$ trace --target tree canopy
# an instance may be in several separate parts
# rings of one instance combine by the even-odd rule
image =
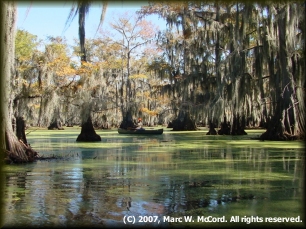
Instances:
[[[80,28],[80,39],[76,41],[72,48],[67,44],[64,37],[50,37],[44,42],[38,40],[37,36],[24,30],[17,30],[14,40],[14,57],[13,72],[10,78],[10,88],[13,92],[10,96],[12,107],[11,118],[23,117],[28,125],[46,127],[53,123],[61,123],[67,125],[81,125],[90,121],[95,128],[119,127],[127,114],[131,120],[141,117],[146,125],[167,125],[171,124],[186,126],[177,130],[195,130],[197,124],[209,126],[214,133],[213,128],[220,128],[219,134],[245,134],[244,128],[263,128],[267,130],[260,138],[272,140],[287,140],[305,138],[305,102],[305,57],[304,53],[305,29],[305,2],[207,2],[203,1],[175,2],[157,2],[153,1],[140,9],[136,15],[119,15],[111,22],[112,34],[100,32],[96,39],[85,39],[84,28]],[[74,5],[68,18],[67,24],[76,14],[80,14],[80,27],[85,27],[82,17],[90,12],[88,3],[80,2]],[[167,26],[164,31],[160,31],[145,17],[155,13],[164,19]]]

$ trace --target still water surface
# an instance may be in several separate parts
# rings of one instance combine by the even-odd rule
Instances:
[[[299,141],[289,142],[276,142],[252,140],[250,138],[261,134],[262,130],[248,130],[248,135],[236,137],[228,136],[207,136],[207,131],[175,132],[165,128],[163,135],[151,136],[135,136],[119,135],[115,129],[97,131],[103,141],[92,143],[80,143],[75,141],[81,128],[67,128],[61,131],[39,130],[32,131],[27,136],[29,143],[42,156],[59,156],[63,159],[43,160],[29,164],[4,166],[5,178],[5,226],[73,226],[124,227],[147,226],[151,227],[190,226],[210,226],[257,225],[255,221],[265,220],[266,217],[293,217],[302,223],[271,223],[259,222],[257,226],[304,226],[304,176],[305,166],[304,143]],[[221,222],[217,223],[198,222],[198,217],[203,220],[202,216],[212,216],[208,219],[226,219],[226,223]],[[194,222],[185,222],[184,216],[191,217]],[[239,217],[239,222],[231,222],[232,216]],[[135,220],[135,224],[126,222]],[[176,220],[184,222],[171,223]]]

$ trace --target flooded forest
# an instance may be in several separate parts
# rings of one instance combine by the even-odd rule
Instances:
[[[105,13],[113,4],[104,0],[100,6],[101,17],[95,38],[85,37],[86,17],[96,5],[90,1],[72,2],[65,26],[78,20],[78,37],[73,44],[68,43],[64,36],[49,36],[43,41],[38,36],[16,26],[18,11],[16,2],[1,2],[1,19],[3,26],[1,36],[1,140],[4,188],[7,213],[6,225],[57,226],[74,226],[78,223],[99,226],[114,226],[126,216],[155,216],[166,226],[179,226],[181,214],[192,216],[210,214],[221,220],[231,211],[243,217],[243,207],[253,205],[254,209],[247,207],[246,214],[250,216],[261,210],[264,217],[286,217],[286,207],[282,206],[272,214],[275,204],[287,200],[288,208],[295,220],[294,226],[301,226],[300,211],[293,208],[302,200],[304,171],[305,109],[305,1],[261,1],[257,2],[189,1],[168,2],[150,1],[140,7],[136,12],[119,15],[107,24],[109,31],[105,31]],[[145,130],[163,128],[161,136],[133,136],[118,134],[118,128],[129,130],[135,127],[140,119]],[[164,28],[160,29],[148,18],[153,15],[158,16],[164,23]],[[46,205],[55,199],[57,202],[54,209]],[[36,202],[43,197],[47,203]],[[278,221],[280,226],[289,224]],[[15,214],[23,217],[15,220]],[[138,206],[137,212],[130,212]]]

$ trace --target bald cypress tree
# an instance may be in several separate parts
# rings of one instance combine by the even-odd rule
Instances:
[[[193,1],[189,2],[169,3],[160,4],[152,2],[149,6],[143,7],[141,13],[145,15],[150,14],[158,14],[166,20],[169,29],[160,40],[161,47],[167,50],[169,64],[175,73],[170,81],[173,85],[165,85],[165,91],[173,96],[179,95],[180,102],[193,101],[191,114],[199,114],[206,119],[204,122],[227,120],[226,126],[231,128],[230,134],[245,134],[244,127],[250,126],[267,128],[267,132],[262,135],[261,139],[282,140],[305,138],[305,104],[304,100],[305,90],[305,58],[304,54],[305,28],[305,2],[301,1],[294,2],[284,1],[276,3],[272,2],[236,2],[232,1],[213,3],[209,1]],[[190,71],[194,65],[199,71],[194,72]],[[176,29],[171,30],[176,25]],[[194,95],[197,99],[193,100]]]
[[[270,71],[274,74],[269,77],[269,83],[274,90],[273,107],[273,114],[267,126],[267,131],[261,137],[261,139],[274,140],[290,140],[300,138],[305,138],[305,103],[304,99],[305,93],[305,66],[303,62],[305,58],[303,50],[305,38],[305,10],[304,3],[300,2],[293,4],[289,2],[271,4],[267,6],[267,11],[275,16],[273,18],[268,16],[268,28],[266,36],[269,40],[266,44],[271,56],[276,62],[269,65],[270,68],[274,67],[275,73],[272,68]]]
[[[74,3],[71,12],[67,20],[67,24],[71,20],[78,14],[79,18],[78,22],[79,24],[79,34],[80,48],[81,64],[87,62],[85,44],[85,18],[88,13],[92,3],[91,1],[78,1]],[[87,142],[94,141],[101,141],[101,136],[97,135],[94,129],[91,116],[92,103],[91,98],[86,96],[88,100],[84,102],[81,108],[81,113],[82,127],[80,135],[77,137],[76,141],[83,141]],[[104,3],[103,4],[101,16],[99,27],[103,22],[105,13],[107,5],[108,4]],[[84,80],[84,87],[88,87],[89,80]]]
[[[1,72],[2,70],[1,79],[1,97],[2,101],[1,106],[1,119],[1,137],[3,136],[1,143],[1,148],[5,156],[7,162],[19,163],[28,162],[34,161],[37,154],[26,142],[19,141],[12,127],[13,113],[14,86],[14,78],[15,44],[15,36],[16,30],[15,26],[17,13],[16,7],[14,2],[1,2],[1,19],[2,23],[1,40],[1,51],[2,55],[1,64]]]

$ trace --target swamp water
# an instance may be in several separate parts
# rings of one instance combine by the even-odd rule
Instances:
[[[27,140],[41,156],[57,156],[63,159],[41,160],[31,164],[13,165],[6,165],[3,169],[5,179],[4,200],[5,204],[4,215],[4,226],[11,227],[23,226],[40,227],[53,226],[130,227],[142,226],[153,227],[197,227],[214,226],[218,227],[249,226],[305,226],[304,205],[304,178],[305,164],[304,143],[299,141],[285,142],[257,141],[249,139],[261,134],[263,130],[248,130],[246,136],[206,136],[208,130],[185,132],[175,132],[165,128],[163,135],[147,136],[119,135],[116,129],[95,131],[102,137],[102,142],[88,143],[80,143],[75,141],[81,129],[74,127],[59,131],[43,130],[28,130]],[[279,223],[272,221],[278,218],[267,219],[267,217],[281,217]],[[294,217],[295,222],[286,222],[287,218],[282,217]],[[207,221],[226,221],[228,222],[207,222]]]

